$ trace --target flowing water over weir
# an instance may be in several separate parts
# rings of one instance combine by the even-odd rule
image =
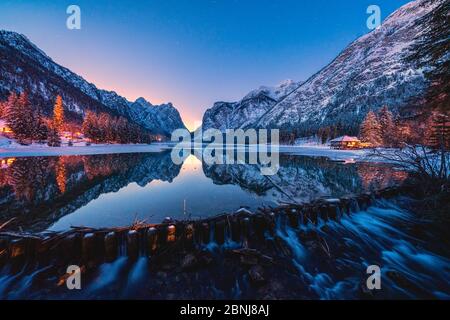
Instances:
[[[274,209],[262,209],[255,213],[242,209],[235,213],[198,221],[173,221],[169,219],[158,225],[136,225],[130,228],[99,229],[79,228],[62,233],[22,234],[0,233],[0,299],[30,298],[34,299],[59,298],[122,298],[163,299],[229,298],[234,299],[257,298],[325,299],[348,298],[450,298],[450,261],[444,249],[429,250],[425,240],[416,238],[414,231],[415,220],[412,214],[402,209],[390,200],[400,198],[399,189],[387,188],[374,193],[336,199],[323,199],[307,204],[282,206]],[[68,265],[79,265],[82,270],[82,290],[68,290],[65,284],[66,271]],[[376,292],[366,288],[366,270],[368,265],[379,265],[382,271],[381,280],[382,289]]]

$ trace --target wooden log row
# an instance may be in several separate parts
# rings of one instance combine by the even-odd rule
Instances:
[[[311,203],[286,205],[275,208],[267,208],[254,213],[244,210],[239,210],[236,214],[218,216],[200,221],[177,222],[167,217],[161,225],[140,225],[129,228],[118,228],[97,230],[93,229],[79,228],[60,234],[45,235],[41,236],[14,234],[0,231],[0,266],[9,261],[37,260],[43,263],[58,260],[65,262],[72,261],[90,265],[106,261],[113,261],[120,255],[125,255],[133,259],[143,255],[150,256],[158,254],[159,250],[176,243],[180,243],[187,248],[194,246],[206,245],[212,242],[222,246],[226,241],[240,243],[246,246],[249,241],[263,241],[268,234],[272,236],[278,223],[295,228],[309,224],[316,225],[321,221],[339,221],[342,217],[367,208],[374,199],[394,197],[400,193],[399,188],[387,188],[371,194],[366,193],[355,196],[349,196],[338,199],[321,199]]]

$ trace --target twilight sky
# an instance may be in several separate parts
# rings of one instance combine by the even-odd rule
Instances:
[[[200,122],[204,111],[216,101],[236,101],[250,91],[262,85],[275,85],[286,79],[305,80],[327,64],[352,41],[369,31],[366,26],[367,7],[372,4],[380,6],[383,19],[408,0],[170,0],[109,1],[105,0],[0,0],[0,28],[23,33],[55,61],[82,76],[102,89],[112,90],[132,101],[141,96],[155,104],[171,101],[178,109],[186,125],[192,130]],[[67,30],[66,25],[66,9],[71,3],[81,7],[81,30]]]

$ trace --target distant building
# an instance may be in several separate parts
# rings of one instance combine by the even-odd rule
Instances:
[[[330,144],[333,149],[357,149],[365,147],[367,147],[367,145],[362,143],[357,137],[347,136],[346,135],[334,139],[330,141]]]
[[[12,133],[12,130],[7,126],[6,121],[2,120],[0,120],[0,133]]]

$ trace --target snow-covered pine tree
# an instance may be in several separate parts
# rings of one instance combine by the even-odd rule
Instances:
[[[397,117],[394,122],[395,130],[395,141],[394,146],[399,147],[400,147],[405,143],[410,143],[411,141],[411,129],[409,125]]]
[[[40,110],[38,110],[35,115],[35,126],[33,135],[34,139],[40,143],[43,143],[46,139],[47,141],[48,133],[48,127],[46,123],[44,122],[42,114]]]
[[[373,111],[369,111],[362,123],[360,127],[360,137],[362,141],[370,143],[374,147],[381,146],[383,141],[381,131],[381,127],[377,118]]]
[[[61,146],[61,140],[60,135],[58,130],[52,126],[48,129],[48,133],[47,142],[48,146],[53,147],[57,147]]]
[[[82,131],[85,137],[93,141],[97,142],[98,140],[99,132],[97,120],[97,116],[94,112],[90,111],[87,111],[82,126]]]
[[[105,113],[101,113],[99,117],[98,118],[98,129],[100,130],[100,134],[99,139],[102,142],[109,142],[113,140],[110,140],[112,136],[112,131],[110,117],[109,115]]]
[[[18,97],[16,93],[15,92],[11,92],[7,99],[6,106],[5,116],[7,123],[8,127],[13,131],[14,135],[17,129],[18,131],[20,126],[19,121],[20,112],[18,104]]]
[[[450,150],[450,116],[447,114],[437,114],[432,121],[431,134],[429,138],[429,145],[436,149]]]
[[[19,104],[22,115],[21,117],[23,125],[23,133],[25,140],[29,143],[33,142],[34,138],[34,134],[37,126],[38,120],[35,112],[29,100],[28,93],[25,91],[20,94],[19,99]]]
[[[387,106],[383,106],[379,113],[379,118],[378,116],[380,127],[381,127],[381,131],[383,143],[384,146],[392,146],[395,144],[396,140],[396,135],[393,115],[389,110]]]
[[[29,101],[27,92],[23,92],[18,96],[14,93],[11,94],[8,100],[7,123],[10,128],[13,132],[15,138],[22,144],[29,144],[33,139],[33,135],[35,128],[35,116],[31,105]]]
[[[7,105],[7,100],[5,101],[0,102],[0,119],[4,119],[6,117]]]
[[[115,128],[116,128],[116,135],[118,142],[123,144],[129,142],[128,125],[128,123],[125,118],[121,117],[117,120]]]

